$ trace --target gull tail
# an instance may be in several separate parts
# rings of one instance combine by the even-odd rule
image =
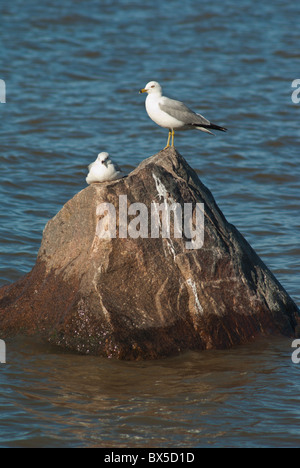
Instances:
[[[226,128],[216,125],[212,123],[210,123],[210,126],[209,124],[208,128],[221,131],[226,132],[227,130]]]
[[[228,130],[225,128],[212,123],[211,123],[207,125],[195,125],[195,128],[204,132],[208,133],[212,135],[215,135],[209,130],[217,130],[225,132]]]

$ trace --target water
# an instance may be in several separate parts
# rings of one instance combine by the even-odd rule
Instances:
[[[298,2],[262,1],[257,9],[250,0],[204,2],[180,1],[140,3],[135,0],[85,1],[15,0],[0,3],[1,26],[0,39],[1,61],[0,78],[6,81],[7,103],[1,105],[0,150],[0,285],[14,282],[33,268],[45,225],[73,195],[85,187],[87,167],[100,151],[107,151],[127,169],[134,168],[145,158],[159,151],[166,143],[168,133],[150,121],[144,110],[144,97],[137,93],[150,79],[161,82],[167,95],[180,99],[216,123],[230,130],[213,138],[198,132],[181,133],[175,138],[176,147],[210,189],[228,220],[240,230],[296,302],[300,306],[299,221],[300,181],[298,163],[300,105],[291,101],[291,82],[298,77],[300,32],[298,24],[300,9]],[[291,362],[291,339],[275,338],[230,350],[193,353],[155,362],[127,363],[86,356],[77,356],[29,339],[7,340],[7,364],[0,364],[0,447],[300,447],[299,378],[300,366]]]

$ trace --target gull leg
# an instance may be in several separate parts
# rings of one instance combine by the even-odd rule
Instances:
[[[171,146],[174,147],[174,133],[175,133],[173,128],[172,130],[172,142]]]
[[[171,134],[171,130],[169,130],[169,133],[166,147],[164,149],[168,148],[170,146],[169,142],[170,143]]]

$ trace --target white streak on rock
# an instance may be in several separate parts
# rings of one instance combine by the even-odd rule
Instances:
[[[198,313],[203,314],[203,309],[201,305],[199,300],[196,286],[195,282],[191,279],[188,279],[187,282],[187,284],[191,287],[193,294],[195,298],[195,302],[196,308],[198,312]]]
[[[175,202],[173,198],[172,197],[168,197],[168,192],[166,188],[159,178],[153,173],[152,173],[156,186],[157,194],[158,192],[158,197],[163,200],[163,201],[167,211],[168,207],[168,202],[173,203]],[[171,238],[165,238],[165,240],[167,244],[168,249],[170,253],[173,257],[175,260],[176,254],[176,253],[173,242],[172,242]],[[155,211],[157,208],[155,204],[155,206]],[[166,256],[166,252],[164,248],[164,250]]]
[[[167,199],[168,192],[167,190],[159,178],[153,173],[152,175],[154,179],[156,185],[156,189],[158,193],[158,196],[164,200],[166,203]]]

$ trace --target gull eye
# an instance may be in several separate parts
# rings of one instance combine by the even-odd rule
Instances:
[[[154,88],[155,86],[156,85],[152,85],[151,88]]]

